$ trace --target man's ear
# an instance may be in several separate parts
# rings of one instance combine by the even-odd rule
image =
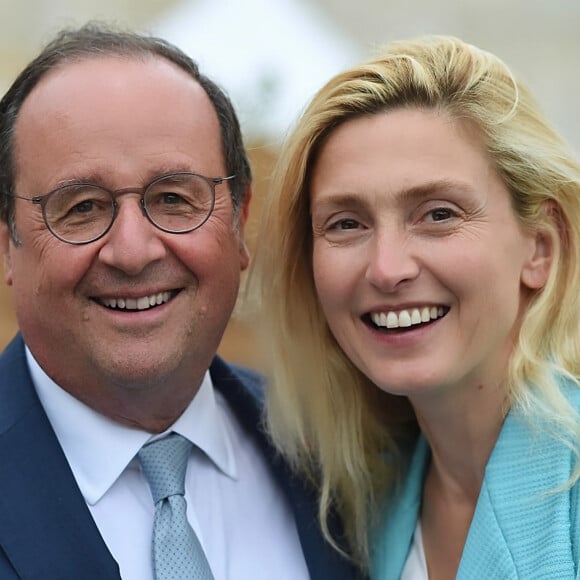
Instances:
[[[3,268],[4,280],[7,285],[11,286],[13,282],[12,271],[10,248],[10,232],[8,224],[3,221],[0,221],[0,254],[3,260]]]
[[[251,185],[249,185],[246,190],[244,200],[241,207],[238,210],[237,227],[239,242],[240,261],[241,271],[245,270],[248,268],[250,260],[250,255],[248,247],[245,240],[245,227],[248,219],[250,202],[253,194]]]
[[[546,201],[542,209],[545,215],[545,223],[549,225],[539,227],[530,239],[530,255],[522,270],[521,279],[522,283],[530,289],[540,289],[544,287],[549,277],[555,253],[555,244],[559,242],[561,248],[566,237],[565,224],[560,209],[554,201]]]

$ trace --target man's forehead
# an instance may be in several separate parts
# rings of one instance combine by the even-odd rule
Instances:
[[[144,100],[149,94],[154,94],[156,99],[164,95],[162,91],[153,92],[158,87],[172,87],[164,93],[168,100],[176,93],[187,93],[192,100],[192,107],[205,103],[211,105],[206,92],[196,79],[176,64],[160,56],[144,54],[135,55],[88,55],[63,62],[44,75],[26,98],[21,109],[21,114],[42,104],[55,110],[66,109],[76,99],[83,99],[92,92],[105,99],[110,99],[113,95],[117,97],[137,91],[141,94]]]
[[[23,104],[15,126],[14,151],[18,174],[26,166],[31,172],[42,160],[50,175],[50,183],[37,185],[54,187],[54,180],[71,177],[70,172],[86,174],[115,160],[139,158],[155,166],[170,165],[173,172],[177,166],[186,166],[188,170],[220,174],[224,172],[219,120],[214,107],[202,86],[185,70],[161,57],[131,57],[99,56],[66,63],[56,68],[40,81]]]

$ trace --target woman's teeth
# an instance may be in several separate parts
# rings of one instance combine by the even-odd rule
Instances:
[[[441,306],[426,306],[421,308],[405,309],[398,311],[375,312],[370,314],[371,321],[378,327],[390,329],[402,328],[406,328],[435,320],[441,317],[445,314],[445,309]]]

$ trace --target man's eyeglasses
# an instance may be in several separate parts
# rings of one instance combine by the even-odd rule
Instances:
[[[213,210],[215,202],[215,187],[225,181],[232,180],[235,176],[211,178],[192,173],[182,172],[159,176],[143,188],[126,188],[113,191],[90,183],[81,183],[65,185],[43,195],[28,197],[10,194],[16,198],[30,201],[41,206],[44,220],[49,231],[56,237],[64,242],[72,244],[85,244],[98,240],[109,231],[118,213],[117,197],[129,193],[137,193],[141,195],[142,212],[153,225],[164,232],[179,234],[190,232],[202,226],[209,218]]]

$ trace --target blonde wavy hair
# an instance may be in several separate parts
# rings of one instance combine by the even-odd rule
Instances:
[[[548,283],[533,299],[523,319],[517,343],[512,354],[506,383],[511,405],[518,405],[527,416],[540,415],[578,453],[578,418],[561,392],[554,374],[564,374],[577,385],[580,368],[580,169],[570,150],[545,119],[527,89],[517,81],[505,64],[494,55],[451,37],[431,37],[387,44],[373,60],[335,76],[317,93],[290,134],[279,159],[265,206],[250,283],[250,295],[256,301],[270,364],[270,384],[267,397],[268,423],[273,440],[298,470],[321,484],[320,519],[327,537],[341,545],[342,538],[329,538],[328,516],[335,509],[343,518],[346,539],[355,560],[364,568],[368,562],[368,535],[381,504],[400,478],[418,429],[414,414],[406,398],[393,396],[379,390],[348,360],[329,331],[317,297],[312,270],[312,235],[309,208],[309,175],[316,156],[329,133],[347,120],[404,107],[445,111],[453,118],[475,122],[498,172],[511,192],[514,211],[525,228],[545,228],[553,235],[555,255]]]

